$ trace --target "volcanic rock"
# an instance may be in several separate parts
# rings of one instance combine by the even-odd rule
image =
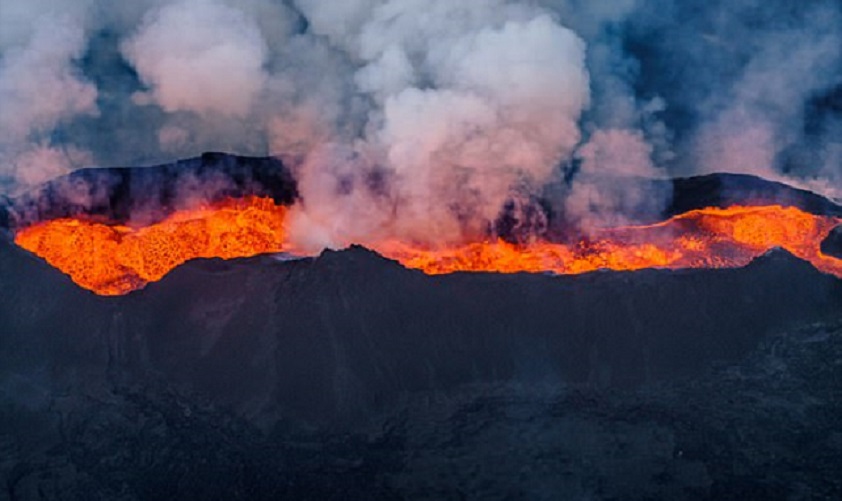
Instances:
[[[810,191],[795,188],[782,183],[766,180],[755,176],[742,174],[717,173],[701,176],[675,179],[671,181],[673,194],[671,203],[667,209],[667,214],[674,215],[704,207],[726,207],[730,205],[779,205],[796,207],[806,212],[822,215],[842,216],[842,207],[828,199]]]
[[[55,218],[83,216],[97,218],[116,223],[134,222],[147,224],[162,219],[180,206],[196,201],[214,202],[226,197],[241,198],[249,195],[270,197],[280,204],[290,204],[297,196],[296,185],[289,170],[279,159],[271,157],[245,157],[219,153],[206,153],[199,157],[156,166],[142,167],[91,168],[78,170],[50,181],[12,199],[0,202],[0,225],[5,228],[24,226],[36,222]]]
[[[833,229],[828,236],[822,243],[821,247],[821,251],[826,254],[832,256],[842,259],[842,224]]]
[[[840,465],[839,357],[842,352],[842,282],[781,251],[773,251],[741,269],[617,272],[599,272],[578,276],[468,274],[426,276],[358,247],[291,262],[262,257],[231,261],[194,261],[130,296],[104,298],[81,289],[38,258],[4,240],[0,244],[0,451],[0,474],[14,499],[151,499],[174,498],[276,499],[423,498],[547,498],[560,489],[587,497],[762,497],[781,492],[833,495],[841,491],[830,472]]]
[[[100,297],[83,288],[0,233],[0,491],[11,499],[343,499],[554,499],[561,493],[588,499],[713,499],[840,498],[842,485],[836,473],[842,466],[842,282],[781,250],[773,250],[743,268],[596,272],[575,276],[475,273],[427,276],[358,246],[296,261],[264,256],[230,261],[197,259],[126,297]],[[79,171],[5,204],[3,227],[76,213],[119,221],[142,212],[154,220],[172,208],[186,188],[203,197],[264,195],[289,204],[296,196],[294,182],[280,162],[213,154],[167,167]],[[759,202],[793,205],[817,214],[842,215],[837,205],[811,194],[749,176],[716,175],[665,182],[674,195],[669,211]],[[841,255],[838,227],[823,244],[824,253]],[[212,179],[221,171],[220,183],[190,185],[191,178]],[[85,186],[77,200],[65,186]]]

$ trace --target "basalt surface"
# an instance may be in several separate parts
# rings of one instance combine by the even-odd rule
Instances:
[[[738,269],[617,272],[598,272],[575,276],[467,273],[428,277],[358,247],[306,259],[284,261],[266,256],[233,261],[201,260],[190,262],[139,292],[107,299],[85,291],[38,258],[4,240],[0,244],[0,484],[10,499],[556,499],[561,491],[569,498],[686,499],[835,497],[842,491],[836,472],[842,463],[842,282],[779,250]]]

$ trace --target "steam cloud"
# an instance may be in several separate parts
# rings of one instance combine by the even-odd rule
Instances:
[[[12,193],[80,166],[156,163],[219,149],[241,154],[279,155],[295,169],[303,197],[291,225],[298,246],[311,249],[386,238],[402,238],[430,244],[457,241],[488,232],[504,206],[522,214],[549,183],[561,185],[563,217],[587,229],[629,222],[632,213],[661,210],[671,194],[646,189],[646,183],[624,183],[626,177],[650,178],[720,171],[752,173],[810,187],[833,197],[842,194],[842,5],[833,0],[795,4],[785,1],[621,0],[617,1],[519,0],[144,0],[136,2],[8,0],[0,8],[0,192]]]
[[[211,0],[183,0],[149,13],[135,35],[124,43],[123,52],[129,63],[135,67],[142,82],[149,88],[148,92],[138,92],[133,95],[135,102],[141,105],[155,103],[168,113],[183,111],[203,116],[217,114],[227,117],[243,117],[248,115],[258,92],[263,88],[266,76],[263,70],[267,49],[257,23],[239,10]],[[190,32],[184,34],[185,26]]]
[[[96,103],[97,90],[72,63],[85,51],[86,35],[78,15],[72,12],[50,12],[36,20],[31,33],[20,33],[20,23],[31,13],[24,9],[12,7],[12,13],[6,14],[5,5],[1,11],[4,15],[0,29],[5,35],[2,41],[3,52],[0,61],[0,125],[0,160],[3,166],[0,175],[10,176],[23,183],[34,184],[65,173],[72,168],[92,161],[91,155],[74,147],[56,145],[51,136],[63,124],[80,115],[96,115],[98,111]],[[25,40],[23,44],[17,44],[18,36]]]

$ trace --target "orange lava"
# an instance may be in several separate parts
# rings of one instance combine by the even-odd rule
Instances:
[[[538,242],[526,244],[514,244],[499,240],[438,249],[423,248],[399,242],[388,242],[374,247],[379,253],[400,262],[406,267],[419,269],[428,274],[442,274],[463,271],[488,271],[505,273],[526,272],[552,272],[558,274],[579,274],[600,269],[621,270],[637,270],[647,268],[715,268],[744,266],[753,259],[775,247],[780,247],[813,264],[819,270],[842,278],[842,260],[823,254],[820,249],[821,243],[835,226],[842,223],[840,218],[817,216],[792,207],[770,206],[734,206],[727,208],[709,208],[687,212],[655,225],[622,227],[603,230],[589,239],[573,244]]]
[[[211,206],[177,212],[160,222],[138,229],[120,225],[116,226],[69,218],[46,221],[26,228],[18,232],[15,237],[16,244],[42,257],[50,264],[70,276],[75,283],[100,295],[121,295],[140,288],[150,282],[160,280],[165,274],[186,261],[197,258],[218,258],[229,259],[283,251],[285,242],[284,219],[287,208],[276,205],[271,198],[248,197],[243,199],[229,199]]]
[[[601,269],[620,270],[637,270],[645,268],[717,268],[742,266],[774,247],[781,247],[825,272],[842,278],[842,260],[822,253],[819,246],[834,227],[842,223],[842,218],[814,215],[792,207],[770,206],[735,206],[724,209],[709,208],[687,212],[658,224],[607,229],[573,244],[541,242],[514,244],[498,240],[434,249],[404,242],[383,242],[370,246],[384,256],[429,274],[441,274],[462,271],[513,272],[550,272],[560,274],[577,274]],[[266,198],[251,197],[238,200],[227,200],[209,207],[177,212],[161,222],[138,229],[67,218],[45,221],[23,229],[16,234],[15,242],[70,276],[79,285],[102,295],[124,294],[160,279],[175,267],[191,259],[212,257],[228,259],[290,250],[283,223],[288,210]]]

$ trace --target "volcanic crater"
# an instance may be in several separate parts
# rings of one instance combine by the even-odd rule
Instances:
[[[263,254],[287,250],[282,219],[298,200],[293,177],[278,160],[211,154],[159,168],[83,169],[6,202],[0,252],[0,364],[4,459],[0,463],[13,498],[50,478],[56,485],[85,478],[85,492],[66,492],[69,499],[143,491],[146,498],[236,491],[235,485],[249,485],[243,496],[337,499],[365,496],[388,500],[424,496],[425,479],[437,477],[450,498],[477,482],[525,492],[552,477],[554,488],[588,493],[592,482],[601,494],[643,499],[690,492],[713,497],[741,492],[763,497],[801,482],[823,496],[841,492],[832,472],[839,461],[838,355],[842,349],[842,277],[838,267],[841,207],[818,195],[749,176],[717,175],[653,182],[667,184],[673,199],[663,217],[578,245],[569,242],[569,228],[547,200],[548,224],[542,240],[556,255],[504,232],[429,259],[410,244],[358,246],[285,261]],[[52,237],[39,236],[32,245],[22,235],[51,221],[71,221],[97,229],[111,245],[121,245],[145,231],[188,244],[189,254],[176,252],[158,269],[144,256],[126,281],[127,261],[116,261],[117,276],[102,290],[43,250]],[[653,264],[640,245],[674,241],[704,229],[692,260]],[[504,481],[474,466],[505,467],[541,459],[550,476],[534,471]],[[61,259],[102,264],[106,258],[77,238]],[[641,266],[612,266],[610,242],[639,246],[630,254]],[[582,274],[556,268],[572,257],[593,265]],[[624,427],[647,439],[627,444],[615,431]],[[444,449],[453,457],[449,471],[433,460]],[[774,460],[777,454],[804,459],[799,465]],[[716,437],[717,450],[707,448],[700,437]],[[216,180],[196,191],[196,177]],[[206,231],[215,222],[224,226],[218,235]],[[180,198],[184,192],[201,194],[198,201]]]

